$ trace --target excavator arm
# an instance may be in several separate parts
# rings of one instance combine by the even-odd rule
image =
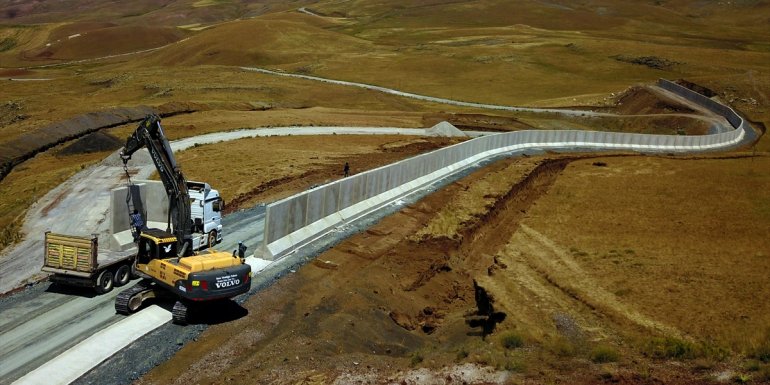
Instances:
[[[126,143],[120,154],[125,166],[134,153],[144,147],[148,150],[169,198],[169,222],[173,228],[173,233],[177,239],[179,256],[187,256],[192,254],[192,229],[190,199],[186,180],[177,164],[169,143],[160,124],[160,118],[153,114],[145,117],[134,132],[127,138]]]

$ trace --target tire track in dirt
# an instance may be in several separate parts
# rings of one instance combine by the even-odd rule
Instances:
[[[515,246],[523,262],[552,286],[579,303],[593,311],[606,315],[616,322],[622,324],[631,323],[648,330],[679,338],[685,338],[682,332],[675,328],[648,317],[622,301],[615,295],[601,287],[600,283],[593,279],[566,250],[544,235],[524,224],[520,224],[518,232],[510,239],[510,243]]]
[[[486,279],[501,265],[497,255],[511,251],[511,244],[522,257],[526,269],[543,279],[552,287],[594,312],[599,312],[620,323],[631,323],[646,329],[681,338],[683,334],[675,328],[661,323],[642,314],[623,302],[595,282],[565,250],[542,234],[521,223],[530,207],[549,190],[563,170],[574,160],[597,157],[596,156],[570,157],[545,160],[494,202],[491,208],[461,232],[461,240],[456,249],[456,257],[462,259],[476,275],[475,279],[488,290],[502,293],[492,279]],[[529,273],[526,288],[548,302],[553,295],[547,293],[548,288],[538,284]],[[558,307],[570,306],[561,302]]]
[[[478,335],[485,336],[493,332],[496,325],[506,319],[506,312],[496,308],[496,297],[490,294],[483,283],[492,273],[495,257],[499,250],[504,248],[531,206],[553,185],[558,176],[573,159],[566,158],[545,159],[493,201],[485,211],[465,223],[459,232],[460,237],[453,239],[429,236],[421,239],[415,244],[403,244],[413,254],[410,273],[402,282],[401,289],[405,292],[414,292],[418,295],[424,291],[446,291],[445,295],[429,307],[429,313],[440,315],[426,324],[431,332],[441,326],[443,318],[452,318],[445,315],[463,313],[467,324],[472,328],[481,327]],[[429,198],[427,203],[413,205],[418,212],[416,217],[430,218],[429,213],[419,213],[421,205],[433,206],[437,203],[432,200],[444,200],[437,196]],[[463,183],[456,183],[442,192],[451,195],[453,190],[463,189]],[[409,330],[415,328],[412,322],[395,322]],[[456,286],[447,286],[447,275],[455,277],[451,280]],[[504,164],[500,164],[501,173],[508,167]],[[469,310],[466,306],[475,304],[475,309]]]
[[[578,263],[561,247],[535,230],[521,223],[530,207],[550,189],[564,169],[574,160],[597,157],[596,156],[546,159],[495,201],[488,211],[478,217],[461,232],[462,236],[451,252],[455,264],[463,264],[475,281],[495,299],[505,297],[506,289],[489,277],[495,274],[495,270],[509,268],[499,256],[503,254],[517,254],[521,257],[514,269],[525,275],[519,280],[523,287],[546,303],[551,303],[552,311],[574,308],[574,304],[562,300],[554,301],[553,289],[565,295],[562,299],[570,299],[594,313],[600,313],[621,324],[632,324],[644,329],[680,338],[686,338],[678,329],[649,318],[604,289],[583,270]],[[431,268],[444,265],[434,263]]]

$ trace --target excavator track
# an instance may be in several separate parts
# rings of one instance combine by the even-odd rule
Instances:
[[[123,291],[117,295],[115,302],[115,308],[117,313],[120,314],[129,315],[135,312],[141,305],[143,298],[146,294],[154,289],[152,283],[146,280],[142,280],[135,285]]]
[[[188,307],[186,303],[181,300],[177,300],[174,305],[172,311],[172,323],[179,325],[188,325]]]

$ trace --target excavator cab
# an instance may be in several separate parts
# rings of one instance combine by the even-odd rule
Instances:
[[[146,229],[140,234],[137,257],[137,264],[146,264],[155,259],[165,260],[177,257],[177,241],[176,237],[164,231],[157,229]]]

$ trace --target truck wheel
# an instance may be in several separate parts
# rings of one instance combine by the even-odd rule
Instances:
[[[208,248],[211,248],[216,244],[217,234],[215,230],[213,230],[209,233],[208,238],[208,245],[207,243]]]
[[[109,292],[113,289],[113,274],[108,270],[104,270],[98,277],[96,283],[95,291],[99,294],[103,294]]]
[[[131,279],[136,279],[141,277],[136,267],[136,263],[134,262],[130,264],[130,269]]]
[[[131,278],[131,268],[127,265],[124,264],[117,268],[114,275],[114,284],[117,288],[123,286],[129,282]]]

